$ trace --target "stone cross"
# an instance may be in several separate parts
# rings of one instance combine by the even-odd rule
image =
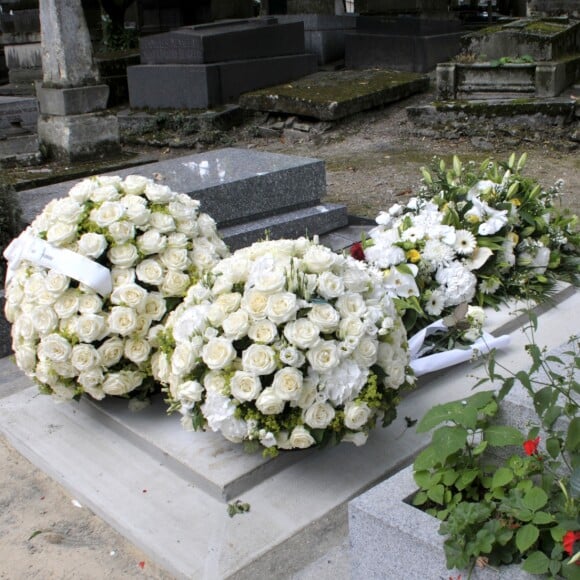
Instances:
[[[43,73],[43,83],[45,87],[58,88],[67,88],[97,84],[99,80],[99,74],[93,60],[92,47],[88,29],[85,20],[81,0],[40,0],[41,42]]]

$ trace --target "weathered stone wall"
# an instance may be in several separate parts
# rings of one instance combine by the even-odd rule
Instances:
[[[566,14],[573,16],[580,17],[580,3],[576,0],[528,0],[528,11],[530,15],[543,15],[554,16]]]

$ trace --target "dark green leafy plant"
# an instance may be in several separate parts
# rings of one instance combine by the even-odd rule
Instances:
[[[0,187],[0,280],[3,286],[6,274],[7,265],[3,255],[5,249],[13,239],[20,233],[21,227],[20,218],[21,212],[15,192],[10,186],[3,184]]]
[[[531,359],[530,368],[514,373],[500,366],[492,353],[486,365],[487,375],[476,386],[489,381],[500,386],[499,391],[489,390],[478,392],[465,399],[435,406],[418,423],[417,432],[425,432],[434,429],[431,444],[418,455],[414,464],[414,476],[419,489],[412,503],[441,520],[440,533],[446,536],[444,547],[448,568],[473,569],[476,564],[492,566],[519,563],[526,572],[551,576],[580,579],[580,553],[577,548],[580,538],[580,522],[578,506],[580,499],[580,386],[577,379],[580,366],[579,336],[572,336],[562,357],[551,355],[538,347],[534,339],[536,320],[532,314],[528,331],[533,339],[526,349]],[[537,420],[525,436],[518,429],[499,423],[498,416],[502,401],[515,384],[520,384],[533,399]]]

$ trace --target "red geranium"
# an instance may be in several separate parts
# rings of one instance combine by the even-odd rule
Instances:
[[[531,456],[536,454],[540,439],[540,437],[536,437],[535,439],[525,441],[523,444],[524,452],[525,450],[526,455]]]
[[[578,541],[580,541],[580,531],[567,531],[563,538],[563,549],[571,558],[574,554],[574,544]],[[580,560],[575,563],[580,565]]]
[[[364,261],[365,260],[365,256],[363,247],[361,243],[357,242],[350,247],[350,255],[354,258],[360,261]]]

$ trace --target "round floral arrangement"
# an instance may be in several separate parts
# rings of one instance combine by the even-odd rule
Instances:
[[[51,201],[23,234],[10,245],[5,254],[9,264],[6,286],[5,316],[12,324],[12,346],[18,366],[39,384],[41,391],[61,399],[76,398],[86,393],[97,400],[112,395],[144,399],[155,387],[149,367],[154,336],[169,312],[179,304],[192,284],[229,252],[217,233],[214,220],[199,211],[199,202],[143,176],[131,175],[123,179],[117,176],[97,176],[86,179],[73,186],[66,197]]]
[[[557,280],[578,284],[580,268],[580,236],[577,216],[558,207],[562,181],[545,191],[536,181],[521,175],[526,159],[525,154],[517,161],[513,154],[507,163],[501,164],[486,161],[478,167],[472,161],[464,165],[456,156],[449,167],[443,161],[435,162],[430,170],[423,169],[423,186],[418,195],[410,200],[406,207],[395,205],[377,217],[378,225],[362,243],[363,257],[384,270],[387,284],[400,300],[409,329],[417,329],[446,314],[462,302],[494,306],[509,298],[528,298],[540,300],[548,296]]]
[[[345,441],[363,444],[379,417],[386,425],[394,419],[401,390],[412,383],[405,330],[394,304],[384,289],[381,272],[348,256],[339,255],[313,241],[302,238],[296,240],[264,241],[240,250],[216,265],[205,279],[192,287],[182,303],[168,318],[164,332],[158,336],[160,347],[152,358],[153,375],[167,386],[171,410],[180,409],[184,427],[217,431],[232,442],[244,442],[251,448],[265,447],[264,453],[274,455],[281,449],[301,448]]]

